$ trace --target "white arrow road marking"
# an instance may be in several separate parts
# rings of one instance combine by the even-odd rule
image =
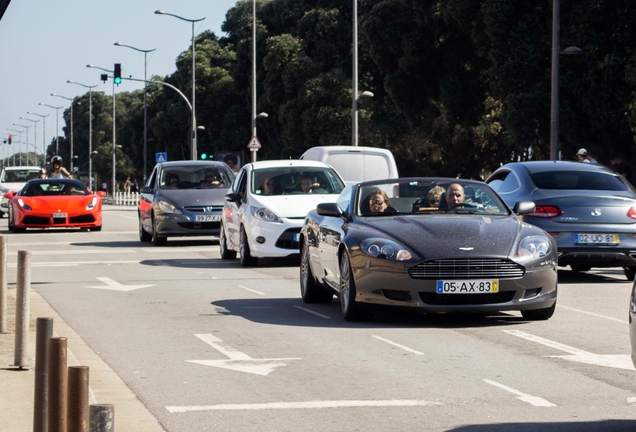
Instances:
[[[278,367],[285,366],[292,360],[301,360],[298,358],[253,359],[246,354],[226,345],[222,345],[222,340],[211,334],[196,334],[195,336],[214,348],[230,359],[228,360],[186,360],[188,362],[227,369],[255,374],[265,376],[267,375]]]
[[[287,402],[262,403],[252,404],[223,404],[203,406],[166,406],[167,410],[172,413],[177,413],[201,411],[218,411],[241,410],[306,409],[340,408],[363,407],[410,407],[433,406],[440,406],[444,404],[436,401],[416,400],[337,400],[335,401],[321,401]]]
[[[556,405],[542,398],[529,395],[521,392],[513,388],[504,385],[494,381],[487,379],[483,379],[484,382],[493,386],[500,388],[509,392],[513,394],[517,395],[517,399],[530,404],[534,406],[541,407],[552,407],[556,406]]]
[[[545,356],[542,357],[559,358],[570,361],[607,367],[629,370],[634,370],[630,355],[601,355],[592,353],[563,344],[536,336],[522,331],[514,330],[503,330],[503,332],[537,343],[550,347],[557,350],[569,353],[569,355]]]
[[[154,284],[142,285],[124,285],[111,279],[107,277],[96,277],[96,279],[106,284],[107,285],[95,286],[87,286],[86,288],[102,289],[118,291],[130,291],[134,290],[148,287],[155,286]]]

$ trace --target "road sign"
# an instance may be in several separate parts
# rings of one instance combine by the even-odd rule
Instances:
[[[261,144],[256,136],[253,136],[250,141],[247,147],[250,149],[259,149],[261,148]]]
[[[156,163],[160,163],[168,161],[167,160],[167,154],[166,152],[162,152],[160,153],[156,153]]]

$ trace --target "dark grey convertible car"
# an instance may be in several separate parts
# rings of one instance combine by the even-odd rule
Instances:
[[[557,243],[560,266],[570,265],[573,271],[586,271],[593,267],[623,267],[628,280],[633,280],[636,273],[636,189],[620,175],[602,166],[577,162],[559,161],[531,161],[506,164],[495,171],[486,181],[509,206],[520,200],[533,201],[537,207],[535,211],[522,217],[523,221],[538,226],[552,235]]]
[[[308,303],[328,303],[336,293],[339,297],[345,320],[367,319],[375,309],[387,307],[412,309],[427,312],[519,310],[527,320],[546,320],[554,313],[557,297],[557,251],[554,239],[540,228],[519,222],[517,215],[535,211],[533,202],[517,202],[512,211],[486,183],[467,180],[440,178],[406,178],[368,182],[347,186],[334,203],[319,204],[305,219],[300,238],[301,258],[300,283],[302,299]],[[428,199],[430,190],[444,191],[438,203]]]

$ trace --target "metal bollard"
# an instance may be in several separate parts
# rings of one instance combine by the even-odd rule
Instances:
[[[34,400],[33,432],[47,432],[48,406],[48,340],[52,337],[53,331],[53,318],[47,317],[38,317],[36,327],[36,346]]]
[[[7,238],[4,236],[0,236],[0,333],[8,333],[8,323],[7,288]]]
[[[30,287],[30,267],[31,257],[29,251],[18,251],[17,276],[16,309],[16,325],[15,342],[14,365],[23,368],[28,367],[28,340],[30,316],[30,299],[29,295]]]
[[[70,366],[68,369],[68,431],[79,432],[88,432],[88,410],[89,406],[88,402],[89,384],[89,368],[86,366]]]
[[[49,338],[48,348],[49,352],[48,375],[49,380],[48,397],[48,432],[67,432],[67,390],[68,384],[67,351],[67,339],[63,337]]]
[[[89,432],[114,432],[114,405],[110,404],[92,404],[90,407],[90,427]]]

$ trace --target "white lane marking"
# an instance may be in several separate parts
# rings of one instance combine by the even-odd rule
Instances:
[[[636,397],[627,397],[626,400],[627,403],[633,406],[636,406]]]
[[[103,249],[97,250],[59,250],[55,250],[45,251],[37,250],[31,251],[31,255],[62,255],[95,254],[107,254],[111,252],[111,251]],[[115,252],[118,254],[122,254],[137,253],[137,250],[125,249],[120,249]],[[18,254],[17,250],[16,252],[11,252],[7,255],[14,256]]]
[[[406,351],[418,355],[426,355],[423,353],[418,351],[400,344],[384,338],[376,335],[372,335],[373,338],[380,340],[389,344],[393,345]]]
[[[167,410],[172,413],[178,413],[202,411],[272,410],[295,409],[313,409],[336,408],[377,407],[414,407],[437,406],[444,405],[440,402],[423,400],[338,400],[334,401],[316,401],[294,402],[281,402],[249,404],[224,404],[201,406],[166,406]]]
[[[249,288],[244,286],[238,285],[238,287],[252,292],[261,295],[266,295],[265,293],[252,289]]]
[[[589,352],[557,342],[553,341],[518,330],[502,330],[503,332],[561,351],[569,353],[570,355],[544,356],[542,357],[560,358],[569,361],[601,366],[629,370],[634,370],[630,355],[600,355]]]
[[[122,291],[126,292],[134,290],[148,287],[155,286],[154,284],[138,285],[124,285],[111,279],[107,277],[96,277],[96,279],[104,283],[106,285],[96,286],[86,286],[86,288],[103,289],[107,290]]]
[[[138,260],[132,261],[89,261],[67,262],[32,262],[30,267],[69,267],[91,265],[100,265],[123,264],[138,264],[142,261]],[[18,263],[9,263],[7,266],[10,268],[16,268]]]
[[[260,359],[253,359],[248,355],[235,349],[235,348],[223,344],[223,341],[211,334],[195,334],[195,336],[229,358],[229,360],[185,360],[188,362],[220,368],[266,376],[277,368],[285,366],[292,360],[300,360],[300,358],[282,358]]]
[[[518,399],[524,402],[529,403],[534,406],[539,407],[552,407],[556,406],[556,405],[542,398],[523,393],[513,388],[504,385],[494,381],[487,379],[483,379],[484,382],[493,386],[500,388],[509,392],[516,395]]]
[[[302,307],[296,305],[294,307],[301,310],[317,316],[326,319],[330,319],[332,318],[328,316]]]
[[[613,321],[623,324],[627,323],[629,321],[626,319],[619,319],[590,312],[565,306],[559,305],[557,303],[557,307],[563,309],[577,312],[597,317],[602,318]]]

